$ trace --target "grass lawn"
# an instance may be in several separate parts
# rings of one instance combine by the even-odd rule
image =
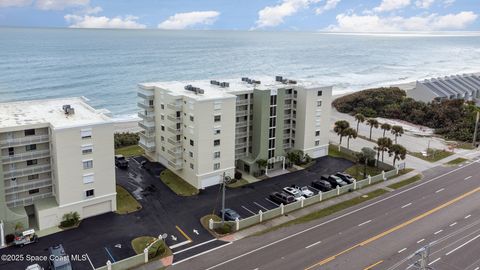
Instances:
[[[237,188],[248,184],[250,183],[246,180],[242,178],[239,180],[238,180],[235,182],[231,184],[228,184],[227,187],[232,188]]]
[[[388,186],[390,188],[394,189],[398,189],[405,186],[420,180],[422,179],[422,175],[420,174],[418,174],[414,176],[402,181],[396,183]]]
[[[150,247],[149,254],[149,260],[150,260],[157,257],[166,257],[172,255],[171,251],[168,247],[163,240],[156,242],[155,244]],[[140,254],[144,252],[144,249],[148,247],[150,245],[157,240],[157,238],[149,236],[142,236],[134,239],[131,242],[132,247],[136,253],[136,254]]]
[[[127,157],[136,156],[140,156],[144,154],[144,149],[137,145],[131,145],[133,146],[128,146],[116,149],[115,150],[115,154],[123,155],[123,156]]]
[[[117,211],[115,211],[119,214],[126,214],[134,212],[140,210],[142,207],[140,203],[126,190],[122,187],[118,185],[116,186],[117,198]]]
[[[422,153],[418,152],[409,152],[409,154],[418,158],[431,162],[435,162],[452,155],[454,153],[443,150],[433,149],[429,149],[427,154],[429,154],[427,156],[423,156]]]
[[[329,147],[329,151],[328,155],[332,157],[343,158],[349,160],[353,162],[356,162],[356,158],[352,156],[345,153],[339,151],[337,146],[331,145],[330,143]]]
[[[175,193],[180,196],[190,196],[197,195],[200,191],[194,187],[178,176],[169,170],[167,169],[166,169],[161,172],[160,177],[161,181],[165,184]]]
[[[473,146],[471,142],[459,142],[456,147],[461,149],[472,150],[476,148],[476,147]]]
[[[132,240],[131,244],[136,254],[140,254],[143,253],[145,248],[156,240],[156,238],[155,237],[147,236],[141,236],[143,237],[138,237]]]
[[[363,173],[364,167],[365,166],[357,164],[345,170],[345,172],[351,175],[358,180],[362,180],[366,178],[364,176],[363,178]],[[367,166],[366,173],[368,175],[374,176],[380,174],[381,174],[382,170],[376,167]]]
[[[444,164],[447,165],[457,165],[462,163],[468,160],[469,159],[461,158],[458,158],[454,159]]]

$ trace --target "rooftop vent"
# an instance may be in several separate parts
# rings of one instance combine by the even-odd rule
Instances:
[[[73,112],[75,112],[73,107],[70,106],[72,105],[63,105],[62,108],[64,112],[67,115],[71,115],[75,113]]]
[[[255,80],[247,77],[243,77],[240,79],[244,82],[247,82],[249,84],[261,84],[261,81]]]
[[[288,80],[290,79],[285,78],[282,76],[276,76],[275,79],[276,82],[280,82],[284,84],[297,84],[297,81],[293,80]]]
[[[229,83],[227,82],[221,82],[220,85],[222,87],[229,87]]]
[[[219,87],[220,83],[220,82],[215,80],[211,80],[210,83],[210,84],[214,85],[218,85]]]
[[[183,88],[186,90],[191,91],[198,95],[199,94],[204,94],[204,90],[200,88],[196,87],[194,87],[191,85],[187,85]]]
[[[283,77],[281,76],[276,76],[275,79],[276,82],[282,82],[283,81]]]

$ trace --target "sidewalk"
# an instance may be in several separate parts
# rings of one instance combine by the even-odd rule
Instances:
[[[366,194],[379,189],[384,189],[388,191],[392,191],[387,186],[410,178],[419,174],[416,170],[386,181],[378,183],[368,187],[327,200],[298,210],[276,218],[272,219],[237,232],[224,239],[226,241],[235,241],[263,231],[275,226],[279,225],[306,215],[340,203]]]

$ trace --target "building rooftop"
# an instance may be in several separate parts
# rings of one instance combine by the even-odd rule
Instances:
[[[96,110],[87,104],[88,99],[81,97],[75,97],[73,98],[51,99],[22,101],[16,102],[0,103],[0,128],[13,127],[38,124],[50,124],[55,128],[60,128],[87,125],[111,122],[111,119],[106,114],[110,113],[106,110]],[[74,109],[74,113],[66,114],[63,108],[64,105],[69,105]]]
[[[428,79],[421,81],[416,82],[422,84],[438,97],[458,97],[456,96],[464,97],[470,95],[475,91],[480,90],[480,77],[476,74],[464,74],[460,75],[455,75],[436,78]]]
[[[228,98],[234,97],[234,95],[244,92],[250,92],[256,89],[265,90],[276,89],[295,86],[299,86],[308,88],[318,86],[320,85],[311,81],[302,81],[294,80],[295,84],[292,83],[277,81],[275,77],[269,77],[263,76],[261,77],[248,77],[248,79],[255,81],[250,83],[241,79],[243,78],[222,80],[213,80],[220,84],[225,82],[228,83],[228,87],[223,87],[219,85],[212,84],[211,80],[179,81],[155,82],[143,83],[139,84],[140,87],[149,89],[152,88],[160,88],[165,90],[169,90],[172,94],[176,94],[189,97],[194,99],[201,100]],[[188,85],[204,90],[203,94],[196,94],[195,92],[184,89]],[[292,82],[292,81],[289,77],[287,81]],[[284,80],[288,78],[281,78]]]

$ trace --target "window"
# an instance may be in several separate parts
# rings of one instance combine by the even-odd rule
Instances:
[[[154,106],[154,101],[153,100],[149,100],[149,106],[152,107]]]
[[[276,95],[272,95],[271,97],[270,95],[270,104],[272,105],[276,105],[277,103],[277,96]]]
[[[315,136],[320,136],[320,131],[316,130],[318,131],[315,131]]]
[[[219,170],[220,168],[220,163],[214,163],[214,165],[213,169],[215,170]]]
[[[24,135],[27,136],[31,136],[35,135],[35,129],[28,129],[24,131]]]
[[[164,136],[161,136],[161,141],[163,142],[165,140]]]
[[[165,151],[165,147],[163,146],[162,145],[161,149],[164,153]]]
[[[221,131],[220,129],[214,129],[214,135],[218,135],[222,132]]]
[[[83,169],[89,169],[93,168],[93,160],[85,160],[87,161],[83,161]]]
[[[28,176],[28,180],[34,180],[39,179],[39,174],[33,174],[35,175],[30,175]]]
[[[194,141],[192,140],[190,140],[190,145],[193,146],[194,146]]]
[[[270,107],[270,116],[276,116],[276,107]]]
[[[320,141],[318,140],[315,141],[315,146],[319,146],[320,145]]]
[[[87,175],[83,175],[83,182],[84,184],[93,183],[94,181],[94,174],[85,174]]]
[[[163,111],[164,107],[164,104],[161,104],[161,108]]]
[[[27,160],[27,166],[36,165],[38,162],[39,161],[35,159],[33,160]]]
[[[190,163],[190,167],[193,171],[194,167],[194,164]]]
[[[36,189],[29,190],[29,194],[34,194],[39,193],[39,189],[38,188]]]
[[[214,158],[220,158],[220,151],[216,151],[218,152],[214,152]]]
[[[321,107],[322,105],[322,101],[317,101],[317,107]]]
[[[287,89],[286,92],[286,94],[291,94],[292,93],[292,89]]]
[[[90,190],[85,191],[85,196],[86,198],[93,197],[94,195],[94,189],[90,189]]]
[[[163,119],[165,118],[163,114],[161,116],[161,120],[165,120]]]
[[[82,146],[82,154],[84,155],[91,154],[93,151],[93,146],[91,145],[85,145],[87,146]]]
[[[275,139],[270,139],[269,142],[269,149],[275,148]]]
[[[269,125],[269,127],[275,127],[276,125],[276,118],[270,118]]]
[[[274,154],[275,152],[274,151],[276,150],[270,149],[272,150],[268,150],[268,159],[272,158],[273,156],[274,158]]]
[[[194,122],[192,121],[194,121],[194,116],[190,115],[190,121]]]
[[[91,128],[89,129],[82,129],[81,132],[81,138],[84,139],[88,139],[92,137],[92,130]]]
[[[220,122],[221,120],[221,115],[215,115],[214,118],[214,122]]]
[[[161,125],[161,131],[165,131],[165,126],[163,125]]]
[[[318,91],[317,94],[317,96],[322,96],[323,92],[322,94],[322,91]]]
[[[193,158],[193,152],[190,151],[189,154],[190,158]]]
[[[275,133],[276,129],[274,128],[270,128],[269,131],[269,138],[274,138],[275,137]]]
[[[33,151],[37,149],[37,145],[35,144],[30,144],[32,145],[27,145],[26,147],[26,151]]]
[[[9,156],[13,156],[14,154],[14,147],[9,147],[8,150]]]
[[[220,144],[220,139],[216,139],[215,141],[214,139],[214,146],[219,146]]]

